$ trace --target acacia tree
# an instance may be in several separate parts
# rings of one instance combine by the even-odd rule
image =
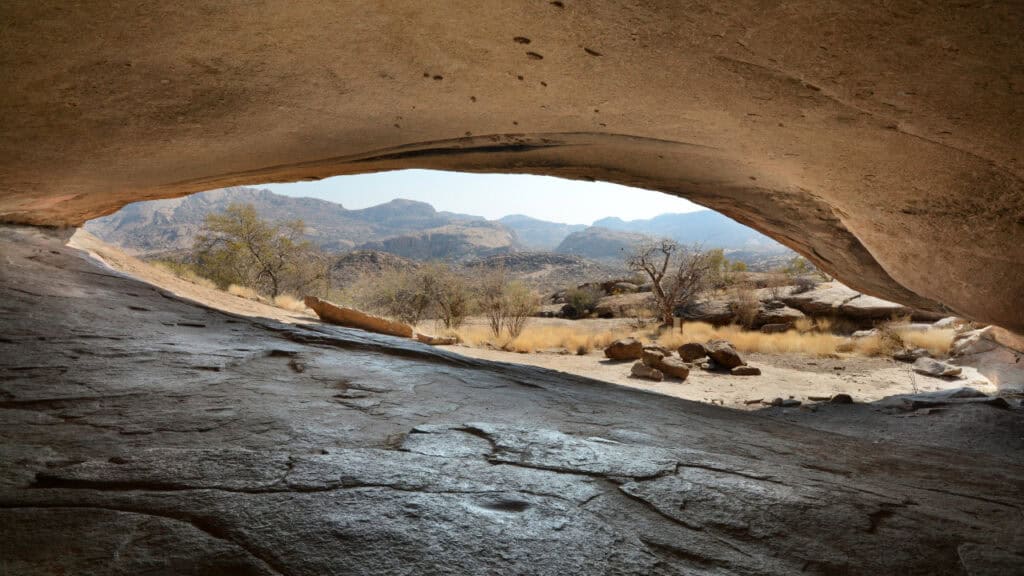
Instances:
[[[232,203],[224,212],[207,215],[203,229],[194,246],[194,257],[200,273],[223,287],[233,284],[248,286],[275,297],[287,288],[304,289],[323,275],[316,250],[310,242],[301,239],[305,226],[301,220],[274,224],[261,219],[251,204]]]
[[[698,246],[684,246],[671,239],[662,239],[639,244],[626,258],[626,265],[630,270],[644,273],[650,278],[658,315],[664,324],[672,324],[675,310],[679,307],[691,304],[706,289],[714,262],[707,252],[703,252]]]

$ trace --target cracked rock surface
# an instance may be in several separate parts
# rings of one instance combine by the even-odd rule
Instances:
[[[0,565],[11,574],[258,574],[263,575],[388,574],[1013,574],[1022,565],[1024,465],[1004,454],[877,443],[534,368],[476,361],[410,341],[328,326],[295,326],[235,317],[203,308],[98,266],[49,233],[32,228],[0,227],[0,307]]]

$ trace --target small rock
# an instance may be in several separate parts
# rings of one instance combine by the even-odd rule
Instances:
[[[849,394],[841,393],[833,396],[830,400],[831,403],[842,404],[853,404],[853,399]]]
[[[632,366],[631,375],[635,377],[648,379],[656,381],[662,381],[664,378],[664,374],[659,370],[648,366],[641,362],[637,362]]]
[[[624,338],[611,343],[604,351],[606,357],[613,360],[639,360],[642,356],[644,346],[640,341],[634,338]]]
[[[656,369],[664,373],[665,375],[684,380],[688,377],[690,369],[682,360],[674,357],[664,357],[655,367]]]
[[[678,353],[681,359],[686,362],[692,362],[696,360],[707,356],[707,352],[704,346],[699,343],[688,343],[678,347]]]
[[[926,375],[937,377],[952,377],[959,376],[962,371],[961,367],[953,365],[926,357],[922,357],[915,360],[912,368],[915,372]]]
[[[876,329],[871,329],[869,330],[859,330],[852,333],[851,337],[855,339],[869,337],[878,335],[879,331]]]
[[[932,324],[932,327],[938,329],[943,329],[954,328],[963,321],[956,317],[947,317],[939,320]]]
[[[706,344],[707,355],[719,365],[727,369],[731,369],[744,364],[736,349],[727,341],[723,340],[716,340]]]
[[[832,397],[828,396],[807,396],[808,400],[816,402],[819,402],[830,401]]]
[[[790,398],[788,399],[776,398],[771,401],[770,405],[777,407],[797,407],[801,405],[801,401]]]
[[[665,359],[665,355],[661,350],[649,347],[644,347],[642,353],[641,360],[646,365],[653,368],[658,368],[660,363]]]
[[[744,401],[744,404],[747,405],[762,403],[764,402],[764,398],[757,398],[759,399],[748,400]]]
[[[765,324],[761,327],[760,331],[767,334],[776,333],[783,333],[790,329],[790,325],[786,323],[768,323],[770,324]]]
[[[893,354],[892,359],[903,362],[913,362],[920,358],[930,356],[929,352],[922,348],[918,348],[914,349],[903,349]]]
[[[643,351],[653,351],[660,352],[664,357],[668,357],[672,356],[672,351],[668,348],[664,346],[656,344],[648,344],[643,347]]]
[[[741,376],[756,376],[761,375],[761,370],[755,367],[746,365],[740,365],[742,366],[737,366],[731,369],[730,372],[732,375]]]

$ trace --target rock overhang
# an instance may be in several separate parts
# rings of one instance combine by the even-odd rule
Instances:
[[[0,173],[0,221],[73,226],[132,201],[175,196],[228,185],[305,179],[410,167],[489,172],[520,172],[605,180],[682,195],[776,237],[859,291],[920,308],[948,312],[1024,331],[1024,313],[1017,305],[1024,290],[1024,162],[1019,153],[1024,137],[1024,10],[1019,5],[949,6],[897,2],[881,12],[809,2],[799,8],[750,1],[706,11],[664,3],[627,10],[615,2],[476,3],[448,11],[410,1],[371,7],[351,1],[316,7],[274,1],[263,6],[171,7],[143,2],[130,12],[112,14],[104,3],[86,2],[69,8],[49,1],[0,7],[7,29],[0,43],[4,76]]]

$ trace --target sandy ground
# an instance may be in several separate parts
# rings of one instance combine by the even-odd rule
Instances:
[[[763,408],[753,400],[770,401],[774,398],[793,398],[806,402],[813,396],[820,397],[843,393],[850,394],[857,402],[869,402],[893,395],[970,386],[988,393],[995,393],[995,387],[973,369],[964,367],[965,377],[957,380],[936,379],[913,373],[908,365],[886,359],[853,357],[840,359],[795,355],[743,354],[745,361],[762,369],[762,376],[738,376],[694,370],[685,381],[668,379],[660,383],[629,377],[631,362],[608,361],[599,350],[583,356],[548,353],[525,354],[459,345],[451,348],[453,352],[473,358],[536,366],[696,401],[710,402],[733,408],[752,410]],[[268,318],[289,323],[317,323],[318,319],[311,311],[295,312],[206,287],[180,278],[162,269],[139,260],[79,229],[68,245],[82,250],[114,270],[161,287],[178,296],[208,307],[243,316]],[[587,321],[603,324],[598,328],[611,329],[621,325],[624,319]],[[572,321],[537,318],[536,322],[563,323]]]
[[[537,366],[691,400],[711,402],[738,409],[761,409],[761,403],[747,403],[756,400],[770,401],[778,397],[809,401],[811,396],[820,397],[843,393],[850,394],[857,402],[870,402],[887,396],[970,386],[988,393],[995,393],[995,387],[974,371],[965,369],[968,375],[961,379],[950,380],[927,377],[910,371],[909,365],[886,359],[860,358],[832,359],[798,355],[743,354],[745,361],[762,370],[762,376],[736,376],[693,369],[685,381],[672,379],[656,382],[629,376],[632,362],[616,362],[606,359],[599,351],[583,356],[540,353],[528,354],[459,346],[454,349],[457,353],[476,358]]]

